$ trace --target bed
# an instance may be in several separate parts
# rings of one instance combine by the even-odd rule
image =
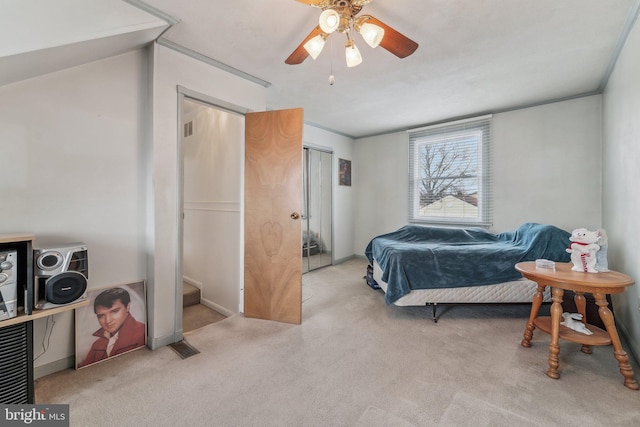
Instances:
[[[495,234],[480,228],[453,228],[407,225],[394,232],[375,237],[368,244],[364,253],[373,267],[373,277],[385,294],[385,303],[400,306],[429,305],[433,306],[433,320],[437,322],[436,311],[437,304],[482,303],[530,303],[537,287],[536,283],[524,278],[515,270],[514,265],[519,262],[546,259],[558,262],[569,262],[569,255],[566,251],[569,244],[570,233],[551,225],[532,223],[527,223],[512,231]],[[551,301],[548,288],[544,296],[545,301]]]

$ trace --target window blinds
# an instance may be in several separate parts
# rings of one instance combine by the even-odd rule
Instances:
[[[453,225],[490,226],[492,217],[491,176],[491,115],[468,119],[409,130],[409,222],[439,223]]]

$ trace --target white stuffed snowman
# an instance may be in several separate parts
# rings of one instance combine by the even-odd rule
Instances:
[[[585,228],[580,228],[572,231],[570,239],[571,243],[566,251],[571,254],[571,261],[573,264],[572,271],[586,272],[593,273],[597,273],[598,271],[595,267],[597,261],[596,254],[600,248],[600,247],[597,243],[600,234],[596,231],[590,231]]]

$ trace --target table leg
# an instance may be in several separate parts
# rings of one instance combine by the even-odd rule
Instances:
[[[531,347],[531,341],[533,336],[533,332],[535,328],[534,321],[538,316],[539,310],[541,306],[543,299],[543,293],[546,287],[538,284],[536,293],[533,298],[532,306],[529,319],[524,333],[523,338],[521,345],[528,348]]]
[[[551,340],[549,346],[549,356],[548,360],[549,368],[547,375],[553,379],[557,379],[561,376],[558,371],[559,362],[559,358],[558,356],[560,351],[559,342],[559,336],[560,324],[562,317],[562,306],[564,290],[560,288],[552,287],[552,300],[553,302],[551,308]]]
[[[593,293],[594,297],[599,308],[598,312],[602,320],[611,339],[614,350],[614,355],[618,362],[620,371],[624,378],[624,385],[630,389],[635,390],[640,389],[639,384],[635,381],[633,370],[629,364],[629,359],[627,354],[622,347],[617,331],[614,320],[613,315],[608,307],[608,302],[606,301],[605,294],[599,293]]]
[[[586,317],[586,300],[584,296],[583,292],[579,292],[575,291],[574,302],[578,311],[578,313],[582,315],[582,321],[585,325],[587,324]],[[586,354],[592,354],[592,350],[590,346],[586,344],[582,344],[581,351]]]

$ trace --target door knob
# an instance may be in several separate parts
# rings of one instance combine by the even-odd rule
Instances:
[[[300,217],[299,213],[295,212],[294,212],[289,216],[292,217],[290,218],[295,220],[300,218]]]

